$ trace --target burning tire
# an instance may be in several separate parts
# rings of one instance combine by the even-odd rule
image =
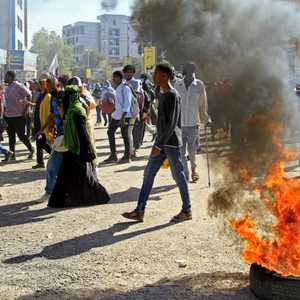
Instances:
[[[287,278],[281,277],[274,272],[271,272],[266,269],[255,264],[252,264],[250,271],[250,288],[257,298],[261,300],[300,300],[300,279],[294,278]]]

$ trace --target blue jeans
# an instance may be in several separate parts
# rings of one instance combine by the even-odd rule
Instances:
[[[7,155],[8,151],[5,147],[1,145],[1,142],[0,144],[0,153],[4,155]]]
[[[53,151],[47,165],[47,171],[46,186],[45,190],[47,194],[51,194],[54,188],[57,178],[62,162],[63,154],[62,152]]]
[[[165,159],[169,160],[172,175],[176,182],[179,188],[183,204],[182,209],[184,212],[189,213],[191,212],[191,204],[187,180],[185,175],[181,157],[180,148],[164,147],[159,156],[155,157],[150,157],[149,161],[145,170],[143,183],[141,191],[139,197],[136,212],[144,213],[147,203],[149,197],[153,186],[154,180],[156,175],[160,169]]]

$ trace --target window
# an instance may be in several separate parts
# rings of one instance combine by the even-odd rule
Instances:
[[[112,46],[119,46],[120,44],[120,39],[116,38],[118,39],[110,39],[109,41],[109,45]]]
[[[109,28],[109,35],[113,37],[116,36],[116,37],[120,36],[120,29],[115,29],[111,28],[110,30]]]
[[[75,42],[78,43],[78,37],[76,37]]]
[[[116,26],[116,20],[113,20],[113,25]]]
[[[85,49],[83,45],[82,45],[75,47],[75,54],[78,55],[82,54],[83,53]]]
[[[18,0],[17,2],[20,8],[23,9],[23,0]]]
[[[23,23],[22,19],[18,16],[17,19],[17,26],[20,31],[23,32]]]
[[[18,50],[23,50],[23,46],[22,41],[21,43],[18,39]]]
[[[115,47],[111,47],[110,49],[109,47],[109,55],[112,56],[119,56],[120,54],[120,49]]]

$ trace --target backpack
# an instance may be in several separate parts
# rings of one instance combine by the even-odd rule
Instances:
[[[109,91],[106,91],[101,103],[101,108],[103,113],[111,115],[115,110],[115,102],[111,96],[110,98]]]
[[[129,87],[132,93],[132,99],[130,111],[132,116],[132,118],[139,118],[140,110],[140,108],[137,95],[136,93],[130,85],[126,84],[123,84]],[[122,93],[124,92],[122,89]],[[123,96],[124,98],[124,93]]]

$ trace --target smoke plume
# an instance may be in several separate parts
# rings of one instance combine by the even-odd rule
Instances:
[[[300,29],[299,15],[294,5],[287,1],[271,0],[173,0],[171,6],[169,0],[139,0],[134,4],[133,19],[141,41],[147,45],[151,40],[154,45],[167,52],[167,59],[179,69],[185,61],[194,61],[198,64],[201,78],[208,86],[209,105],[221,113],[215,117],[226,119],[232,126],[232,151],[226,158],[218,156],[214,159],[214,167],[221,176],[220,180],[209,201],[209,213],[213,216],[223,216],[227,219],[234,218],[250,212],[263,224],[264,233],[268,235],[268,229],[272,220],[266,220],[266,212],[255,190],[255,182],[249,181],[246,189],[244,183],[250,177],[256,179],[264,177],[270,167],[280,156],[274,145],[274,128],[277,139],[282,140],[287,133],[286,128],[290,127],[294,108],[295,96],[290,92],[289,77],[291,66],[290,46]],[[216,96],[215,90],[210,82],[223,81],[223,94]]]
[[[104,10],[108,11],[112,10],[116,8],[118,4],[118,0],[101,0],[100,5],[101,3],[101,8]]]

